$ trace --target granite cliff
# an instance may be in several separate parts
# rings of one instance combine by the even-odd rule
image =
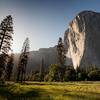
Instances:
[[[82,11],[84,12],[80,12],[70,23],[68,28],[65,32],[64,40],[66,51],[66,56],[72,59],[72,62],[75,69],[80,66],[82,67],[89,66],[93,66],[95,65],[96,67],[100,67],[100,13],[98,13],[91,11]]]

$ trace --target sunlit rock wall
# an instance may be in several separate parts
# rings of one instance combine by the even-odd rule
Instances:
[[[89,11],[84,11],[80,13],[73,19],[73,20],[69,25],[69,27],[65,33],[64,40],[66,51],[66,56],[72,59],[73,65],[75,69],[80,66],[82,67],[93,66],[99,67],[100,65],[100,14],[95,12]]]

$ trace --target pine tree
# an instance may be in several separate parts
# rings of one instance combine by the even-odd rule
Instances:
[[[60,78],[60,81],[63,81],[64,80],[65,70],[66,70],[65,63],[65,57],[66,59],[65,55],[65,51],[63,42],[61,36],[58,41],[57,50],[58,56],[58,60],[59,70],[60,76],[59,74]]]
[[[6,71],[5,76],[6,80],[8,80],[9,81],[11,77],[13,68],[14,63],[13,65],[14,58],[14,54],[12,52],[10,56],[9,56],[7,65],[6,69],[5,73]]]
[[[12,39],[13,29],[13,21],[11,15],[8,16],[1,22],[0,27],[0,52],[7,54],[11,48],[10,49],[11,45],[11,40],[14,40]]]
[[[21,81],[21,82],[25,81],[25,76],[27,63],[28,62],[29,50],[29,39],[27,37],[23,45],[19,59],[18,70],[17,77],[17,81]]]
[[[41,62],[40,69],[40,81],[43,81],[44,79],[44,62],[43,57]]]
[[[13,28],[13,21],[11,15],[7,16],[6,17],[1,23],[0,26],[0,77],[1,77],[5,68],[6,62],[7,64],[8,53],[11,48],[11,42],[13,39],[12,40]]]
[[[8,56],[4,54],[0,54],[0,78],[4,77],[3,73],[4,73],[5,68],[7,61]]]

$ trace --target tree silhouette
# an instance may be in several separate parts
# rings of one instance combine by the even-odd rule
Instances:
[[[43,57],[41,62],[40,69],[40,74],[39,72],[40,76],[40,81],[43,81],[44,79],[44,73],[45,75],[44,68],[44,60]]]
[[[25,76],[27,63],[28,62],[29,50],[29,38],[26,38],[26,39],[23,45],[19,59],[18,70],[17,77],[17,81],[21,81],[21,82],[25,81]]]
[[[5,54],[0,54],[0,78],[4,77],[4,74],[3,74],[4,73],[5,67],[7,62],[8,55]],[[3,76],[2,76],[3,75]]]
[[[63,81],[64,80],[65,70],[66,70],[65,63],[65,57],[66,59],[65,55],[65,51],[63,42],[61,36],[58,41],[57,49],[58,57],[58,62],[59,68],[59,72],[60,76],[59,74],[60,78],[60,81]]]
[[[11,16],[12,15],[10,15],[6,16],[6,18],[1,22],[0,27],[0,76],[2,76],[2,74],[5,68],[5,66],[7,62],[8,53],[11,48],[11,42],[13,39],[12,40],[13,28],[13,20]]]
[[[13,21],[11,15],[8,16],[1,22],[0,27],[0,52],[7,54],[11,48],[10,49],[11,45],[11,40],[14,40],[12,39],[13,29]]]
[[[6,72],[5,75],[6,80],[8,80],[9,81],[11,77],[12,73],[12,71],[14,63],[13,64],[14,58],[14,54],[12,52],[8,59],[8,61],[5,72]]]

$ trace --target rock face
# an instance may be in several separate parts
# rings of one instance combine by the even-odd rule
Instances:
[[[73,21],[69,24],[69,28],[68,28],[65,33],[64,40],[66,51],[66,56],[72,59],[72,62],[75,69],[80,66],[81,67],[89,66],[93,66],[95,65],[96,67],[100,67],[100,13],[92,12],[94,11],[84,11],[80,13],[73,19]]]
[[[42,58],[44,60],[44,64],[45,70],[47,70],[50,64],[56,64],[58,60],[57,59],[57,55],[56,46],[54,47],[46,48],[42,48],[37,51],[31,51],[29,55],[29,59],[27,67],[27,72],[30,73],[32,71],[37,71],[38,70],[39,71],[40,70],[40,66],[42,62]],[[15,73],[18,63],[19,55],[21,54],[15,54],[14,61],[14,71]],[[66,64],[68,65],[72,65],[72,63],[70,59],[68,58],[66,58]]]

